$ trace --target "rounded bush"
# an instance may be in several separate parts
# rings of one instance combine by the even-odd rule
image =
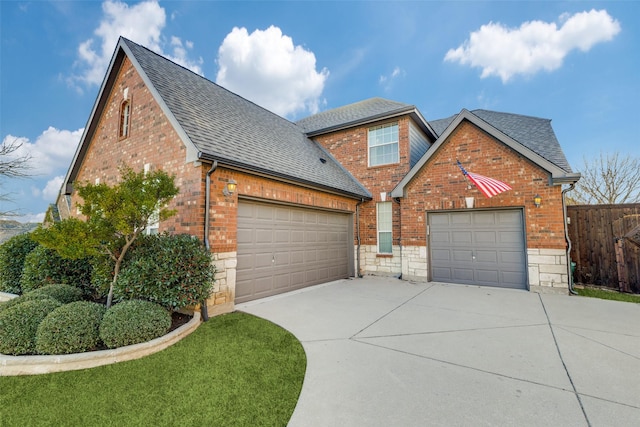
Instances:
[[[164,234],[141,238],[137,245],[131,250],[131,259],[124,263],[114,290],[116,296],[123,299],[142,299],[157,303],[169,310],[176,310],[191,305],[195,305],[199,303],[210,295],[215,271],[211,263],[210,254],[198,239],[188,235],[168,235]]]
[[[64,259],[55,251],[42,246],[38,246],[26,256],[21,279],[21,285],[23,292],[31,291],[46,285],[59,283],[72,284],[77,287],[85,287],[90,286],[91,278],[91,265],[90,260],[86,258],[78,259]]]
[[[31,294],[29,295],[22,295],[16,298],[11,299],[11,300],[0,303],[0,312],[1,312],[9,308],[23,303],[28,301],[41,300],[45,300],[50,299],[59,302],[61,302],[48,295],[42,294]]]
[[[83,291],[76,287],[64,284],[50,284],[26,293],[24,296],[35,295],[42,295],[49,296],[64,304],[67,304],[75,301],[79,301],[83,299]]]
[[[20,285],[25,258],[38,244],[31,239],[29,234],[25,233],[11,238],[5,242],[0,247],[0,292],[7,292],[17,294],[21,294],[22,290]]]
[[[104,314],[106,310],[103,305],[85,301],[75,301],[59,307],[49,313],[39,325],[36,335],[36,351],[40,354],[62,354],[79,353],[94,350],[100,342],[99,329]]]
[[[167,333],[171,325],[171,316],[169,312],[159,305],[148,301],[138,300],[131,300],[116,304],[106,311],[100,326],[100,337],[105,345],[110,348],[115,348],[145,342],[161,336]]]
[[[0,312],[0,353],[12,355],[17,355],[34,354],[36,349],[35,341],[38,327],[42,321],[48,314],[61,305],[58,301],[50,298],[27,301],[9,308]]]

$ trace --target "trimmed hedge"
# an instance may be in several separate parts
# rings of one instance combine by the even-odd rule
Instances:
[[[46,248],[42,246],[38,246],[26,256],[21,279],[21,285],[23,292],[28,292],[49,284],[61,283],[71,285],[82,288],[90,286],[91,280],[91,266],[90,259],[86,258],[72,260],[60,257],[56,251]]]
[[[110,348],[115,348],[149,341],[166,334],[171,326],[171,317],[170,313],[159,305],[148,301],[138,300],[132,300],[119,303],[107,310],[103,318],[100,328],[100,337],[105,345]]]
[[[29,301],[51,299],[60,302],[48,295],[42,294],[34,294],[36,293],[28,295],[24,294],[8,301],[0,302],[0,312],[1,312],[12,307],[23,303]]]
[[[48,314],[40,324],[36,334],[36,351],[40,354],[62,354],[79,353],[94,350],[100,342],[99,329],[104,314],[106,310],[103,305],[85,301],[75,301],[57,308]]]
[[[0,292],[7,292],[17,294],[21,294],[22,290],[20,286],[23,268],[26,256],[39,245],[31,239],[29,234],[25,233],[11,238],[5,242],[0,247]]]
[[[50,285],[46,285],[40,288],[28,292],[23,296],[36,295],[42,295],[49,296],[59,301],[64,304],[67,304],[75,301],[79,301],[83,299],[83,291],[76,287],[64,284],[52,284]]]
[[[161,305],[169,310],[178,310],[187,306],[196,305],[209,296],[211,292],[215,270],[211,262],[211,256],[204,246],[198,239],[188,235],[171,235],[164,234],[141,237],[134,248],[130,252],[132,257],[124,263],[113,292],[119,299],[140,299],[154,302]]]
[[[34,354],[36,350],[36,335],[38,327],[47,315],[55,309],[61,306],[61,303],[51,298],[46,299],[27,301],[9,308],[0,312],[0,353],[12,355],[17,355]]]

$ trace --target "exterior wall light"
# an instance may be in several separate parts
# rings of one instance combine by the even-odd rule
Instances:
[[[230,179],[227,183],[223,190],[223,194],[226,196],[230,196],[234,194],[236,192],[237,188],[237,183],[234,179]]]
[[[536,194],[533,199],[535,207],[538,208],[540,207],[542,201],[542,197],[538,194]]]

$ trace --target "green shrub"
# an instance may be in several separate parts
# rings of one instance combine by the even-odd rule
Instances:
[[[9,308],[0,312],[0,353],[12,355],[35,354],[35,340],[38,327],[42,321],[48,314],[61,305],[59,302],[50,298],[27,301]]]
[[[46,248],[42,246],[38,246],[26,256],[21,281],[21,285],[23,292],[27,292],[49,284],[61,283],[75,286],[81,288],[86,288],[90,286],[91,278],[91,266],[90,259],[86,258],[78,259],[65,259],[59,256],[56,251]]]
[[[76,287],[64,284],[53,284],[49,285],[46,285],[32,291],[27,292],[24,296],[33,295],[45,295],[53,298],[64,304],[66,304],[83,299],[83,291]]]
[[[210,295],[215,271],[211,263],[210,254],[198,239],[188,235],[169,235],[163,234],[141,238],[139,243],[131,251],[131,258],[124,264],[114,291],[117,297],[124,299],[142,299],[157,303],[170,310],[176,310],[191,305],[196,305]]]
[[[28,301],[41,300],[46,300],[48,299],[60,302],[54,298],[48,295],[42,294],[34,294],[36,293],[28,295],[24,294],[16,298],[11,299],[11,300],[0,303],[0,312],[1,312],[12,307],[21,304]]]
[[[100,342],[99,333],[100,324],[106,309],[103,305],[85,301],[75,301],[57,308],[48,314],[40,324],[36,334],[36,351],[40,354],[65,354],[85,352],[95,349]]]
[[[12,237],[0,246],[0,292],[7,292],[21,295],[22,291],[20,285],[24,262],[26,257],[38,244],[31,239],[29,234],[27,233]]]
[[[171,325],[171,317],[170,313],[159,305],[148,301],[138,300],[131,300],[119,303],[111,307],[104,315],[100,328],[100,337],[105,345],[110,348],[115,348],[145,342],[164,335],[169,329]]]

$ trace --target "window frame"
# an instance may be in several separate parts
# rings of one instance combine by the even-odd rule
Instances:
[[[376,202],[376,218],[377,254],[384,255],[393,255],[393,207],[391,201],[387,201],[383,202]],[[382,250],[381,245],[381,239],[380,237],[382,233],[390,235],[390,240],[391,246],[388,252]],[[383,223],[380,216],[382,207],[389,210],[386,212],[382,212],[382,214],[388,214],[388,222]]]
[[[120,108],[120,115],[118,131],[118,136],[120,140],[126,139],[130,136],[131,132],[131,99],[129,98],[122,101]]]
[[[399,163],[400,159],[399,152],[400,148],[399,139],[399,124],[397,121],[375,126],[369,127],[367,131],[367,147],[368,167],[376,167]],[[373,163],[372,160],[372,150],[375,148],[395,145],[396,149],[395,154],[395,159],[389,162]],[[389,128],[395,128],[395,137],[396,135],[395,141],[379,143],[372,145],[372,133],[375,132],[381,131]]]

